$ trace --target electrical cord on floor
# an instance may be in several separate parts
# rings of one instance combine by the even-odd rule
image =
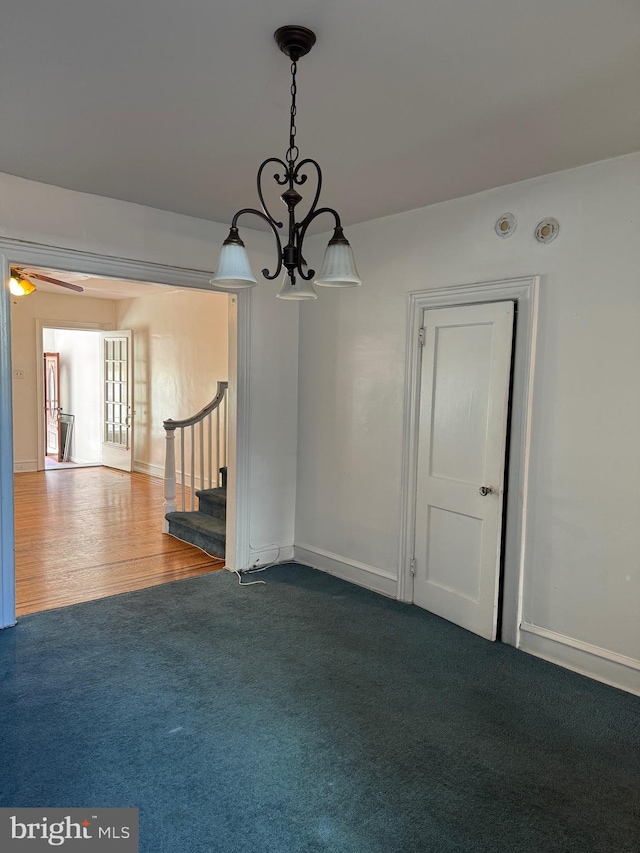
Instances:
[[[274,544],[272,548],[277,549],[277,555],[275,561],[261,567],[255,566],[251,568],[242,570],[238,570],[234,573],[237,573],[239,585],[246,586],[259,584],[266,585],[266,582],[261,580],[244,583],[242,581],[242,576],[246,574],[251,574],[263,571],[277,564],[281,551],[281,547]]]
[[[261,580],[243,583],[242,579],[243,575],[257,573],[265,570],[276,564],[280,554],[280,546],[275,546],[277,549],[276,561],[261,567],[256,566],[252,568],[243,570],[237,570],[236,573],[238,577],[238,583],[242,586],[246,586],[259,584],[266,585],[266,582]]]
[[[238,582],[240,586],[245,586],[261,584],[266,585],[266,582],[261,580],[246,582],[242,581],[243,574],[247,574],[249,571],[243,571],[235,570],[235,574],[236,574],[238,578]]]
[[[262,572],[277,565],[295,564],[295,560],[291,560],[278,563],[276,557],[276,561],[266,565],[242,570],[233,570],[237,576],[239,585],[246,586],[261,584],[266,585],[266,582],[261,580],[245,582],[242,581],[243,576]],[[280,548],[278,548],[278,552],[280,552]]]

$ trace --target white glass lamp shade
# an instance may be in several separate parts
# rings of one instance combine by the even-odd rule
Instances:
[[[214,276],[209,280],[214,284],[231,289],[238,289],[252,287],[258,283],[252,271],[246,249],[242,243],[232,242],[224,242],[220,254],[219,263]]]
[[[320,272],[314,280],[314,284],[321,286],[334,287],[349,287],[358,286],[362,283],[356,268],[352,248],[346,240],[336,241],[332,239],[327,246]]]
[[[312,283],[303,279],[295,278],[293,283],[288,273],[285,273],[283,283],[277,297],[281,299],[292,300],[299,300],[318,299],[317,294],[314,289]]]

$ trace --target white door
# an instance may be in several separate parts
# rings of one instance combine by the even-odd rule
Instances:
[[[103,396],[103,412],[102,465],[119,469],[131,472],[133,465],[133,404],[132,396],[133,382],[132,334],[129,329],[102,333],[102,354],[101,365]]]
[[[506,446],[514,309],[512,301],[428,310],[424,311],[417,474],[414,603],[488,639],[496,638]]]

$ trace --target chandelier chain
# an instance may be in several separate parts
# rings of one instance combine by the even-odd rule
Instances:
[[[297,131],[295,120],[297,112],[296,98],[297,92],[296,73],[297,75],[297,62],[294,60],[291,65],[291,69],[292,81],[290,90],[292,99],[290,113],[290,134],[289,147],[286,157],[292,174],[296,162],[299,156],[299,150],[296,144],[295,139]]]

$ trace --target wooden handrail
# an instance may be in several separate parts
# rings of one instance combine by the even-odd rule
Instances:
[[[180,420],[167,419],[163,421],[164,430],[174,430],[177,428],[191,426],[201,421],[221,404],[228,386],[228,382],[217,381],[217,392],[213,400],[197,413],[191,417],[186,419]]]

